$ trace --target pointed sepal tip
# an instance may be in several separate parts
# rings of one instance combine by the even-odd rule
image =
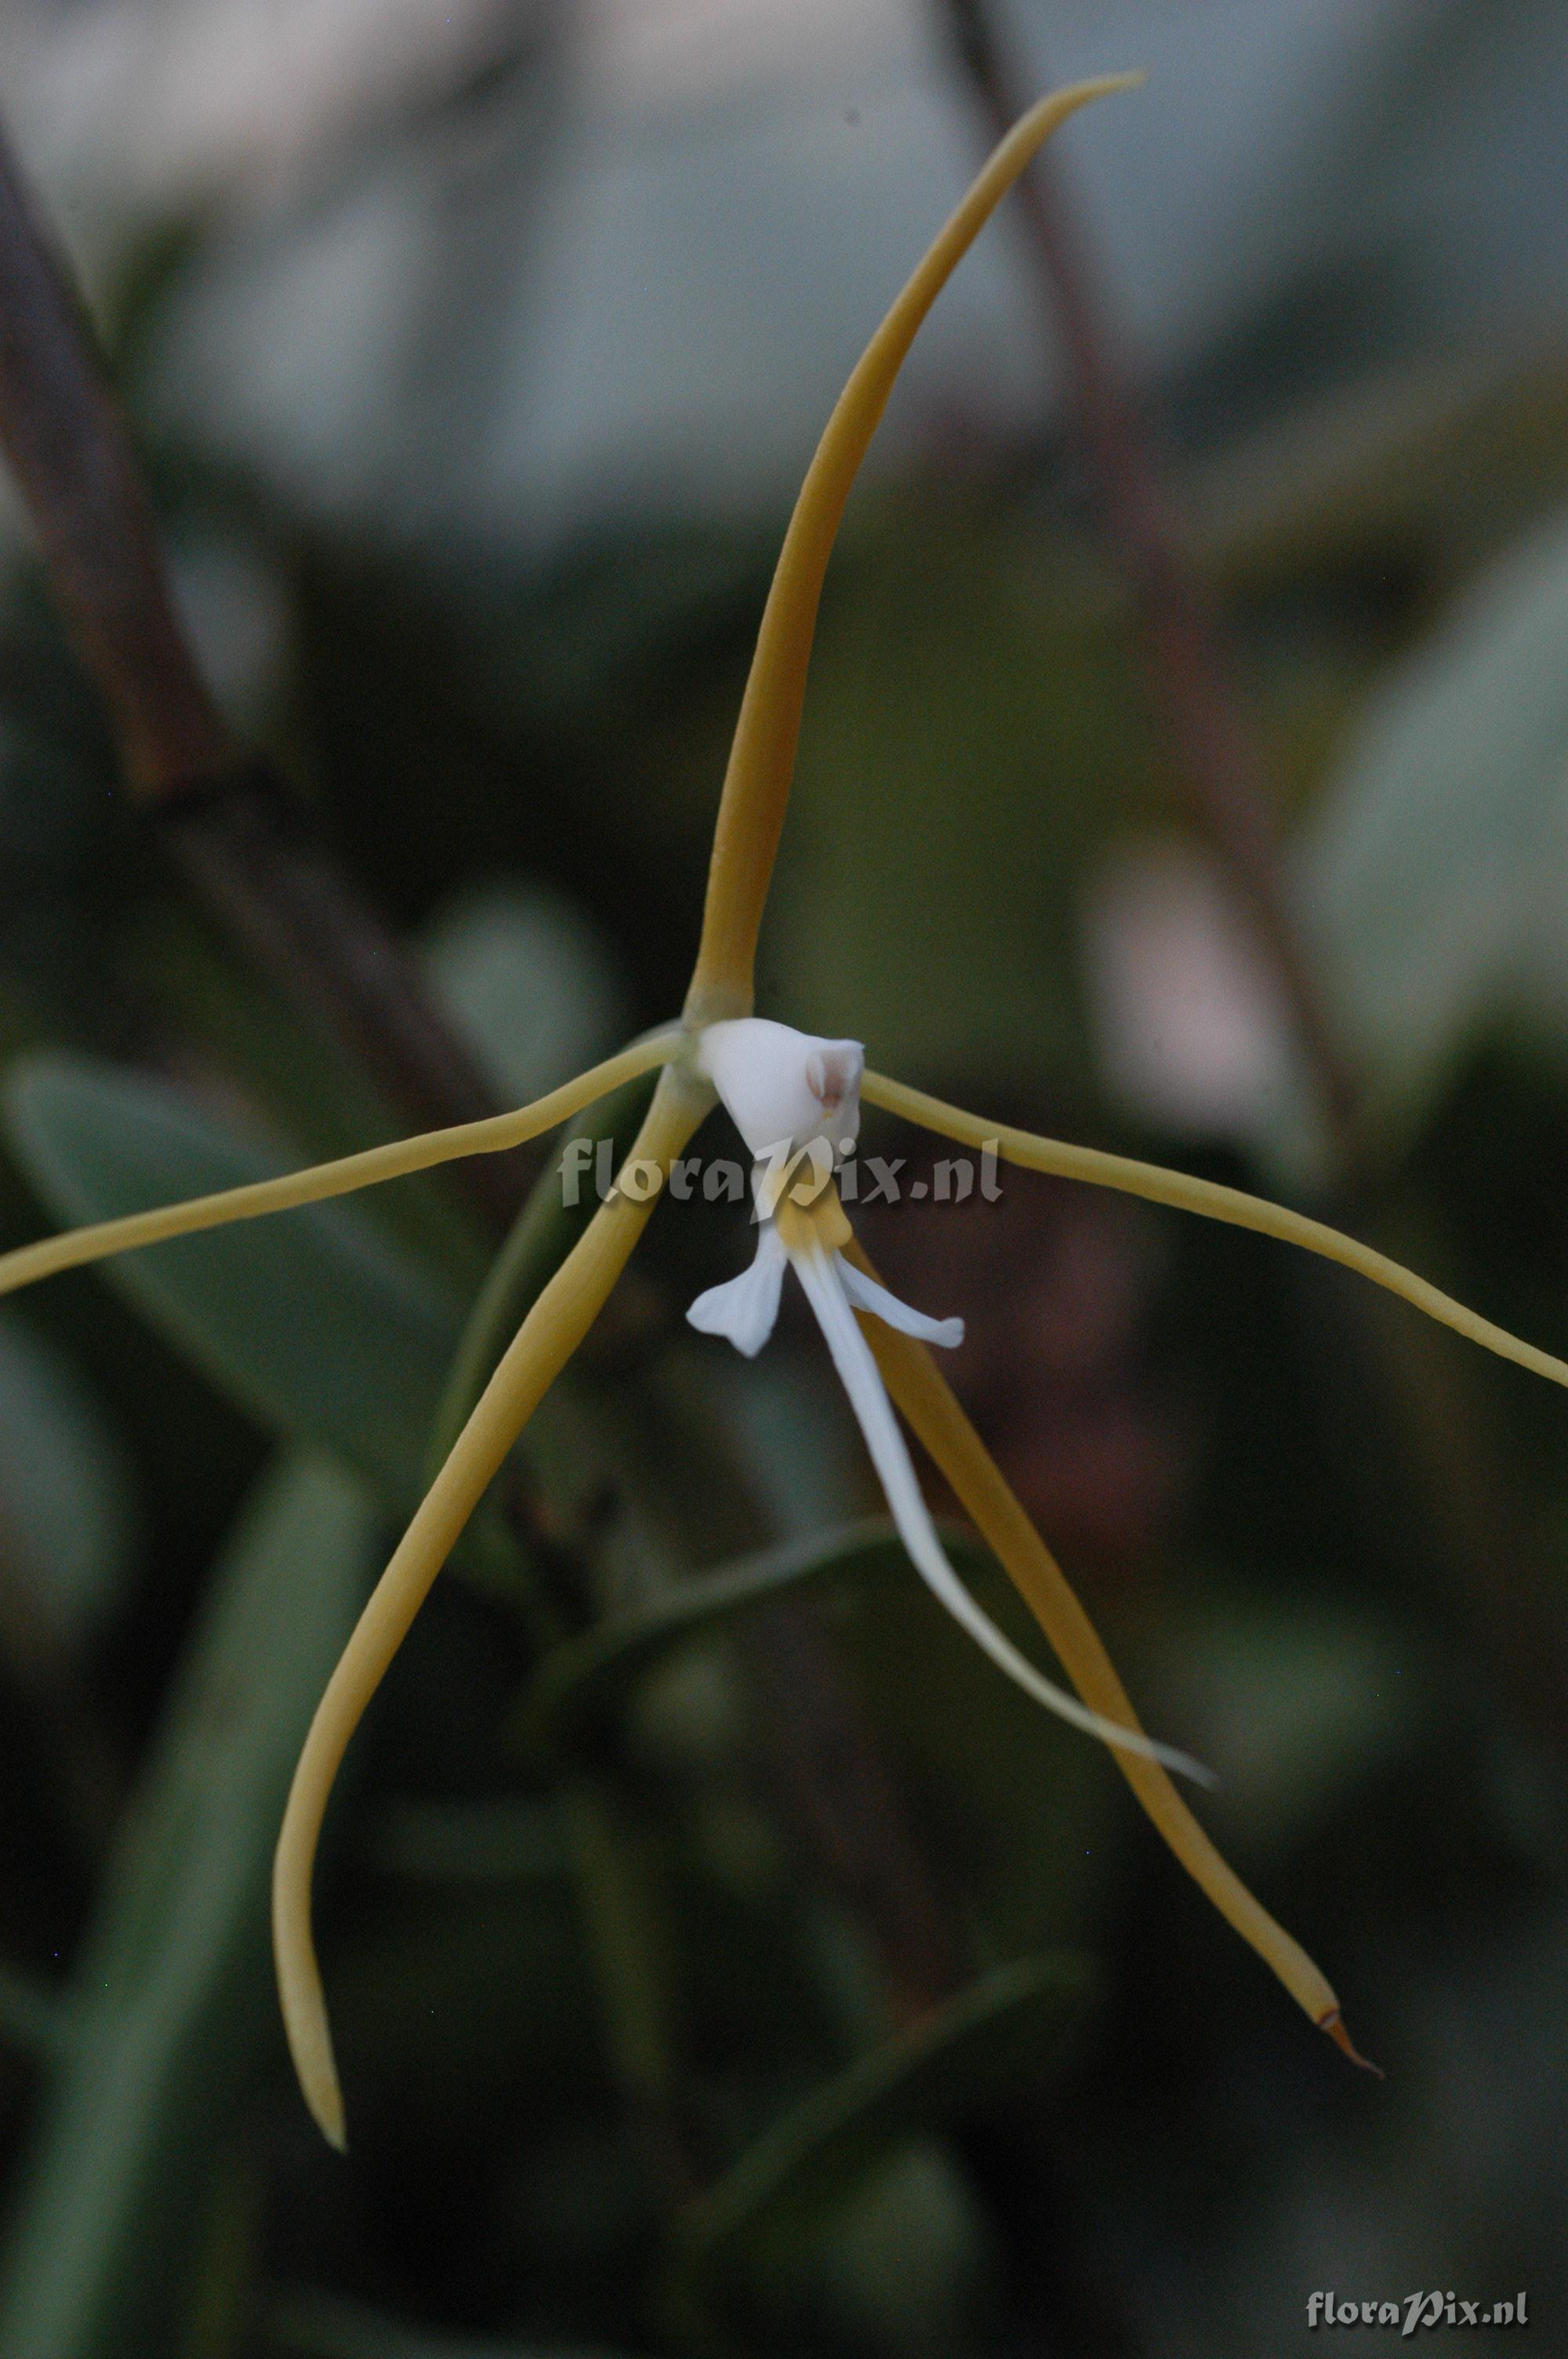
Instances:
[[[1355,2065],[1382,2081],[1387,2077],[1383,2069],[1360,2053],[1353,2044],[1345,2025],[1341,2009],[1336,2006],[1317,2018],[1317,2025]]]

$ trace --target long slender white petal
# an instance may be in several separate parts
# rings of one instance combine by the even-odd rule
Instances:
[[[960,1317],[935,1320],[901,1302],[887,1289],[836,1253],[834,1260],[838,1274],[851,1304],[880,1318],[886,1324],[925,1343],[946,1348],[955,1348],[964,1341],[965,1322]]]
[[[777,1320],[786,1256],[784,1247],[772,1221],[761,1224],[753,1263],[736,1277],[704,1292],[687,1308],[687,1320],[700,1332],[725,1337],[747,1357],[754,1357],[770,1337]]]
[[[791,1256],[859,1422],[903,1544],[929,1589],[1000,1669],[1034,1700],[1075,1726],[1117,1748],[1143,1755],[1200,1783],[1214,1784],[1212,1773],[1185,1755],[1098,1714],[1039,1672],[990,1621],[955,1574],[944,1553],[873,1356],[859,1329],[834,1258],[816,1251]]]

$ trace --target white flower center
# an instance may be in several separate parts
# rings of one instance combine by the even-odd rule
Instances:
[[[698,1037],[697,1058],[754,1157],[806,1149],[820,1139],[836,1154],[856,1140],[860,1118],[860,1086],[865,1054],[860,1042],[815,1037],[771,1020],[752,1017],[711,1024]]]

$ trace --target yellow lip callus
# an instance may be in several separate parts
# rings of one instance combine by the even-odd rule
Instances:
[[[781,1237],[790,1254],[818,1253],[825,1255],[842,1250],[852,1242],[852,1233],[835,1185],[829,1177],[812,1201],[803,1203],[793,1189],[781,1198],[774,1219]]]

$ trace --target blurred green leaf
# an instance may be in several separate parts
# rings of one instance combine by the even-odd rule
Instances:
[[[208,1046],[222,1071],[243,1077],[249,1096],[263,1106],[304,1163],[344,1155],[399,1136],[407,1127],[344,1047],[281,996],[254,966],[223,944],[190,907],[160,903],[142,915],[131,949],[132,987],[153,998],[177,1038]],[[466,1292],[476,1282],[486,1258],[484,1235],[447,1173],[437,1169],[370,1191],[355,1204],[355,1213],[424,1266],[432,1266]]]
[[[175,2320],[208,2195],[233,2130],[236,2101],[271,2047],[266,1898],[270,1858],[289,1777],[312,1711],[367,1589],[375,1532],[359,1487],[330,1467],[303,1456],[288,1459],[254,1495],[219,1568],[126,1822],[72,1982],[78,2038],[54,2089],[13,2213],[0,2303],[2,2359],[124,2359],[126,2353],[175,2348]]]
[[[686,1642],[717,1634],[740,1616],[788,1593],[847,1585],[910,1572],[903,1547],[886,1521],[875,1519],[833,1529],[758,1553],[719,1570],[697,1575],[631,1612],[611,1615],[580,1636],[555,1649],[541,1664],[524,1704],[521,1726],[525,1743],[543,1748],[579,1739],[615,1717],[633,1688]],[[986,1552],[961,1532],[947,1531],[944,1541],[958,1571],[990,1563]]]
[[[425,963],[438,995],[473,1043],[499,1096],[504,1103],[524,1103],[610,1052],[626,1037],[631,1024],[606,946],[584,913],[538,886],[495,886],[468,894],[444,908],[425,933]]]
[[[1085,1076],[1078,1013],[1076,881],[1088,843],[1147,799],[1156,769],[1118,602],[1101,576],[1062,556],[1035,530],[927,498],[885,503],[854,526],[843,561],[856,568],[852,589],[826,613],[813,669],[789,837],[769,929],[779,1013],[813,1029],[846,1029],[871,1043],[888,1070],[968,1075],[971,1088],[1064,1087]]]
[[[1088,1996],[1089,1970],[1078,1956],[1066,1952],[1014,1962],[991,1971],[915,2030],[892,2038],[814,2091],[752,2146],[687,2215],[671,2286],[674,2300],[687,2312],[812,2227],[900,2141],[937,2131],[1008,2094],[1051,2068]]]
[[[427,1433],[460,1329],[457,1316],[422,1275],[344,1203],[318,1205],[157,1245],[103,1264],[104,1274],[222,1388],[276,1432],[333,1450],[393,1501],[405,1503],[418,1477]],[[164,1083],[82,1058],[30,1059],[13,1072],[5,1098],[9,1132],[27,1173],[61,1221],[81,1224],[275,1175],[288,1164],[230,1132]]]
[[[1265,1600],[1236,1591],[1217,1568],[1207,1567],[1184,1612],[1167,1617],[1164,1670],[1166,1690],[1183,1725],[1219,1773],[1222,1784],[1207,1807],[1217,1839],[1230,1856],[1249,1863],[1286,1856],[1312,1830],[1347,1807],[1371,1778],[1410,1753],[1432,1726],[1435,1703],[1433,1664],[1409,1636],[1378,1618],[1366,1602],[1335,1598],[1325,1578],[1321,1595]]]
[[[75,1647],[96,1629],[118,1595],[135,1548],[134,1478],[127,1453],[70,1363],[13,1311],[0,1312],[0,1532],[4,1533],[3,1577],[23,1645],[39,1635],[55,1647]]]
[[[1303,922],[1310,928],[1327,986],[1358,1055],[1372,1110],[1395,1130],[1419,1123],[1481,1026],[1515,1004],[1541,942],[1563,939],[1564,831],[1568,824],[1568,525],[1561,516],[1499,562],[1377,697],[1299,845],[1297,877]]]

